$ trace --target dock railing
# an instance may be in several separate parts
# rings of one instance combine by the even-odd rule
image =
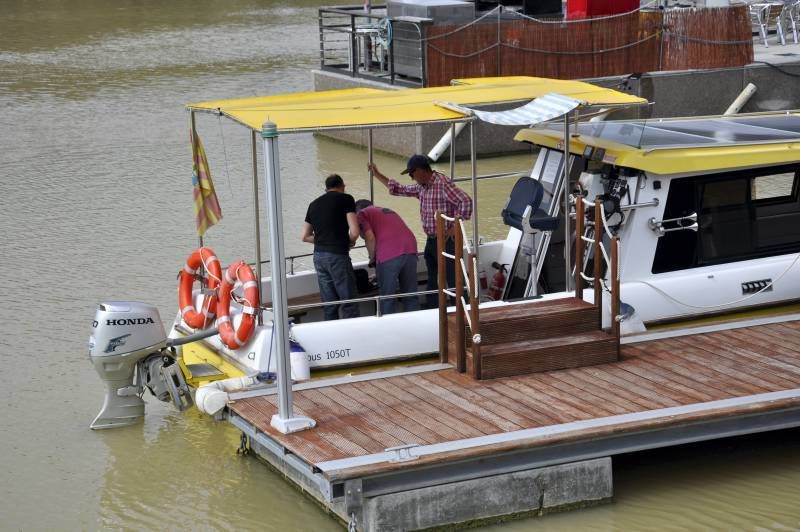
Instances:
[[[479,301],[479,288],[477,276],[477,256],[474,249],[470,246],[463,220],[459,217],[449,217],[437,210],[436,217],[438,292],[439,314],[439,341],[440,361],[444,363],[450,360],[447,306],[448,296],[454,298],[456,307],[455,318],[454,358],[456,369],[460,372],[467,371],[465,323],[469,326],[472,336],[472,367],[469,372],[477,379],[481,376]],[[454,254],[446,253],[445,243],[447,236],[446,223],[451,223],[453,228]],[[447,287],[447,260],[452,260],[454,264],[454,287]],[[468,309],[464,304],[465,284],[467,289]]]
[[[610,232],[604,223],[605,215],[601,199],[597,198],[592,202],[581,196],[576,203],[575,285],[575,297],[583,300],[583,282],[589,282],[593,284],[594,292],[594,304],[598,309],[599,325],[602,329],[603,314],[602,293],[604,288],[610,292],[611,302],[611,332],[619,341],[620,335],[620,288],[619,255],[620,242],[618,237]],[[593,246],[593,276],[587,276],[584,272],[586,249],[584,242]],[[589,223],[594,229],[591,237],[584,235],[586,224],[586,206],[594,208],[593,220]],[[607,265],[610,287],[603,287],[603,263]],[[603,244],[603,235],[608,235],[610,242],[610,258]]]

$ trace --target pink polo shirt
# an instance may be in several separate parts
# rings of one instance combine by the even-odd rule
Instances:
[[[375,236],[376,241],[375,262],[379,264],[403,255],[417,253],[417,245],[415,236],[398,214],[390,209],[381,207],[370,206],[358,212],[357,218],[362,234],[371,230]]]

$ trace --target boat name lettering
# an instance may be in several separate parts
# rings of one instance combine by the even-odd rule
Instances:
[[[99,324],[97,320],[93,320],[92,323],[92,328],[97,328],[97,327]]]
[[[138,325],[153,324],[155,323],[151,316],[146,318],[135,318],[113,319],[106,319],[106,326],[134,325]]]

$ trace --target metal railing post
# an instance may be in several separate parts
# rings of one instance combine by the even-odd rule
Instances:
[[[601,247],[604,230],[604,223],[601,206],[601,200],[598,196],[595,200],[594,229],[594,251],[593,256],[594,268],[594,303],[598,310],[598,315],[599,325],[602,329],[602,290],[601,277],[603,256]]]
[[[457,216],[453,225],[454,231],[454,250],[455,282],[456,305],[455,326],[455,343],[456,369],[460,372],[464,372],[466,367],[466,350],[464,316],[465,313],[463,295],[464,291],[464,278],[462,265],[464,241],[461,226],[461,218]]]
[[[584,225],[584,202],[582,197],[579,197],[576,203],[575,252],[575,298],[583,300],[583,280],[581,276],[583,269],[584,245],[583,239]]]
[[[481,342],[478,300],[476,285],[476,269],[477,257],[474,252],[469,255],[469,271],[471,299],[470,304],[470,311],[472,331],[472,361],[471,374],[473,378],[478,380],[482,378],[482,363],[480,346]]]
[[[350,15],[350,33],[351,65],[351,77],[357,77],[358,68],[359,60],[359,55],[357,41],[355,18],[353,15]]]
[[[446,269],[443,253],[445,249],[444,245],[445,225],[440,212],[436,211],[435,215],[436,219],[436,242],[437,264],[438,292],[439,324],[440,360],[444,364],[448,359],[448,337],[447,306],[446,295],[444,292],[446,285]]]
[[[611,315],[612,331],[618,342],[620,337],[620,323],[618,319],[620,312],[620,296],[619,267],[619,238],[615,235],[611,241],[611,265],[610,269],[611,291]]]

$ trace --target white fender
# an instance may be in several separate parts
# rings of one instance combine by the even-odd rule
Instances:
[[[257,382],[257,378],[244,376],[215,381],[204,385],[197,389],[195,395],[195,404],[200,412],[211,415],[215,415],[227,405],[228,401],[228,393],[245,389],[249,386]]]

